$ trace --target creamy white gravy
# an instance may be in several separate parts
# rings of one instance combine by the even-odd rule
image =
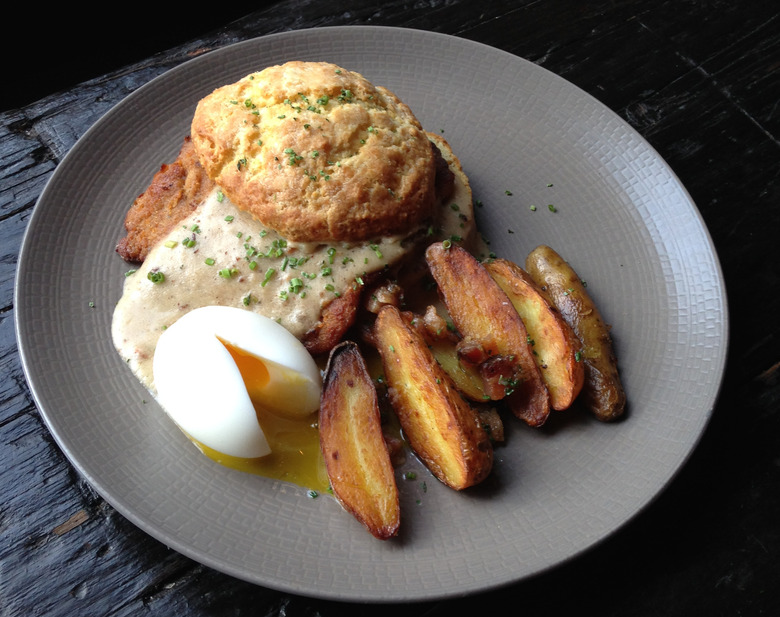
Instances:
[[[237,306],[277,320],[299,339],[317,324],[323,306],[351,284],[360,284],[366,274],[391,266],[406,253],[402,237],[390,237],[359,244],[297,244],[288,242],[237,207],[216,189],[202,205],[154,248],[138,269],[127,274],[122,295],[113,313],[112,334],[115,347],[139,380],[154,393],[152,365],[157,341],[162,332],[186,312],[207,305]],[[433,240],[458,236],[474,226],[463,222],[465,217],[473,217],[470,189],[456,182],[456,193],[440,206],[441,220]]]

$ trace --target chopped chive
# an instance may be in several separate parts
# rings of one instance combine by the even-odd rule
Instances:
[[[261,283],[261,286],[264,287],[271,279],[274,275],[275,275],[276,271],[274,268],[270,268],[266,271],[264,279]]]

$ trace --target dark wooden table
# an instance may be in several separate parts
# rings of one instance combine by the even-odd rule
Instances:
[[[776,247],[780,218],[780,7],[772,1],[519,0],[515,1],[433,0],[376,2],[372,0],[280,0],[260,3],[252,14],[226,8],[196,20],[175,13],[107,18],[99,29],[66,27],[58,15],[39,11],[22,26],[30,41],[5,53],[3,63],[12,67],[3,87],[0,138],[0,514],[0,614],[12,616],[239,615],[322,616],[375,614],[448,615],[460,610],[540,616],[568,614],[611,616],[780,615],[780,386],[777,381],[780,363],[780,271]],[[300,28],[353,24],[388,25],[432,30],[482,42],[526,58],[566,78],[605,103],[640,132],[670,164],[696,201],[720,255],[728,292],[731,327],[729,359],[719,402],[702,440],[683,469],[659,498],[629,525],[588,553],[538,577],[489,594],[451,601],[395,606],[356,606],[292,596],[248,584],[202,566],[158,543],[120,516],[82,480],[52,440],[40,418],[23,377],[14,334],[13,284],[20,242],[31,211],[53,169],[88,127],[114,104],[152,78],[194,56],[251,37]]]

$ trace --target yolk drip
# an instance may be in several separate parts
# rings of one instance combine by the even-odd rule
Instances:
[[[196,443],[206,456],[227,467],[277,480],[289,482],[305,488],[321,492],[328,491],[329,484],[324,461],[321,453],[316,418],[312,417],[307,425],[305,421],[284,419],[261,411],[257,414],[272,450],[270,454],[261,458],[248,459],[229,456],[212,449],[201,443]]]
[[[285,418],[262,407],[263,389],[270,379],[268,368],[261,359],[223,342],[237,365],[257,412],[259,422],[272,450],[271,454],[258,459],[247,459],[227,456],[198,442],[198,447],[208,456],[224,466],[278,480],[290,482],[309,489],[325,492],[329,486],[325,465],[320,446],[316,412],[302,419]]]

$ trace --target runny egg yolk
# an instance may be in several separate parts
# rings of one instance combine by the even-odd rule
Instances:
[[[269,410],[265,404],[265,392],[271,377],[265,361],[222,340],[234,360],[256,409],[258,420],[271,448],[271,454],[258,458],[240,458],[226,455],[200,443],[196,443],[206,455],[224,466],[274,479],[290,482],[312,490],[325,491],[330,486],[320,446],[316,412],[302,418],[289,418]],[[294,381],[296,373],[290,372],[289,378]]]
[[[227,349],[235,363],[247,388],[248,393],[254,402],[258,399],[270,380],[270,374],[266,362],[256,356],[245,351],[217,337]]]
[[[326,490],[328,485],[320,450],[317,417],[321,391],[321,369],[300,341],[274,320],[238,308],[219,306],[207,306],[187,312],[165,330],[158,340],[154,356],[154,383],[157,401],[180,428],[208,456],[226,466],[298,484],[316,490]]]

